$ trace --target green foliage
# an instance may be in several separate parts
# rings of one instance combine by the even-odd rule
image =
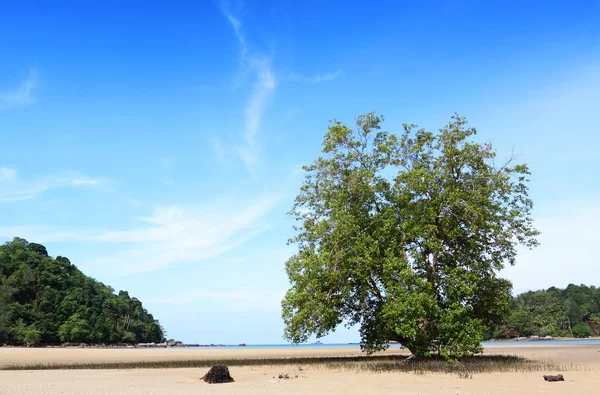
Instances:
[[[573,335],[575,337],[581,338],[588,337],[592,336],[592,331],[590,327],[587,323],[581,322],[576,324],[575,324],[572,329]]]
[[[524,292],[511,301],[511,312],[505,326],[511,329],[515,335],[510,337],[525,336],[582,337],[594,335],[600,335],[600,292],[600,288],[592,286],[570,284],[565,290],[552,287],[546,290]],[[494,337],[501,337],[496,334]]]
[[[29,346],[38,344],[40,340],[41,336],[41,332],[32,325],[26,325],[22,319],[19,319],[15,324],[10,330],[10,335],[18,342],[23,345]]]
[[[122,291],[115,295],[113,289],[83,274],[65,257],[50,258],[45,247],[35,243],[29,243],[21,238],[15,238],[13,241],[0,246],[0,342],[18,345],[53,344],[61,342],[116,343],[123,341],[160,342],[163,338],[160,324],[143,307],[140,301],[129,296],[127,292]]]
[[[132,344],[136,342],[136,337],[134,333],[133,332],[125,331],[122,336],[122,340],[124,343],[128,343]]]
[[[526,336],[537,335],[537,328],[533,322],[533,317],[527,310],[523,309],[517,309],[511,313],[508,319],[508,327],[514,330],[518,335],[522,336]]]
[[[12,313],[10,303],[12,299],[12,295],[14,291],[3,281],[0,278],[0,345],[8,340],[11,326],[11,321]]]
[[[454,116],[448,125],[436,134],[404,124],[404,133],[399,136],[380,130],[382,118],[370,112],[358,118],[355,131],[336,120],[330,127],[323,141],[323,156],[305,168],[306,178],[291,213],[298,221],[297,234],[290,242],[298,245],[298,253],[288,260],[285,267],[292,286],[282,302],[286,338],[297,343],[306,341],[311,335],[324,336],[341,324],[360,325],[361,346],[368,352],[384,349],[389,341],[398,341],[418,356],[426,356],[433,349],[448,359],[456,359],[478,352],[485,328],[501,323],[509,312],[511,284],[496,274],[507,263],[514,264],[518,243],[530,248],[537,245],[530,215],[532,203],[527,194],[528,168],[524,165],[514,165],[511,160],[501,166],[495,166],[495,153],[490,144],[481,145],[471,139],[475,132],[462,117]]]
[[[79,313],[75,313],[70,317],[59,327],[58,334],[59,337],[62,342],[85,342],[85,340],[89,338],[89,325],[86,320],[80,318]]]

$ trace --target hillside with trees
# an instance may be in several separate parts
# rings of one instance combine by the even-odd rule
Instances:
[[[65,257],[59,256],[51,258],[43,245],[28,242],[20,238],[16,238],[12,241],[0,246],[0,344],[22,345],[55,344],[70,342],[80,342],[94,344],[136,343],[141,342],[160,342],[163,338],[163,332],[157,320],[143,307],[141,302],[124,291],[115,294],[114,289],[85,275]]]
[[[532,291],[521,294],[511,300],[511,311],[505,323],[486,334],[486,338],[510,338],[532,336],[579,337],[600,336],[600,287],[571,284],[564,289],[553,287],[546,290]]]

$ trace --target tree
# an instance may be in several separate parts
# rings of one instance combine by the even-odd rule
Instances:
[[[79,314],[75,313],[66,321],[59,327],[58,332],[59,339],[63,342],[83,342],[87,340],[89,332],[89,325],[87,321],[81,318]]]
[[[132,332],[128,331],[124,331],[122,337],[122,341],[125,343],[130,343],[132,344],[136,342],[136,335]]]
[[[571,336],[573,336],[573,332],[572,328],[574,324],[582,320],[583,316],[581,309],[577,303],[570,298],[564,302],[564,315],[566,324]]]
[[[533,322],[533,319],[531,315],[527,310],[523,309],[518,309],[511,312],[507,320],[508,326],[514,330],[520,336],[526,336],[537,335],[537,329]]]
[[[448,125],[435,134],[411,125],[404,125],[404,132],[399,136],[381,130],[382,117],[369,113],[358,118],[355,131],[336,120],[330,125],[323,142],[323,156],[305,168],[306,178],[291,212],[300,224],[295,228],[298,234],[289,241],[298,246],[298,252],[285,263],[291,286],[282,302],[282,315],[286,326],[284,337],[295,343],[304,342],[312,335],[323,337],[341,324],[360,325],[361,347],[369,353],[386,348],[389,341],[397,341],[417,356],[427,356],[433,348],[449,359],[456,359],[479,351],[484,329],[501,323],[509,311],[511,283],[496,274],[506,263],[515,264],[516,246],[536,247],[536,234],[530,215],[533,205],[528,195],[527,178],[530,173],[526,165],[513,163],[515,157],[500,166],[495,165],[496,154],[490,144],[479,144],[471,139],[477,130],[467,127],[467,119],[454,115]]]
[[[29,347],[31,345],[35,345],[39,343],[41,336],[40,331],[36,329],[34,325],[26,325],[22,319],[19,319],[13,328],[11,328],[12,335],[17,341],[21,345],[25,345]]]

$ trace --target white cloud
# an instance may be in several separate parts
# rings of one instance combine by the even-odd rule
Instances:
[[[265,59],[251,58],[250,61],[251,68],[255,71],[257,80],[256,79],[254,90],[244,112],[245,116],[245,128],[243,136],[247,148],[253,151],[257,151],[256,142],[256,138],[261,122],[264,113],[270,96],[276,86],[275,79],[271,70],[268,60]],[[255,163],[245,161],[246,165]]]
[[[82,266],[102,268],[121,275],[126,275],[157,270],[182,262],[198,262],[218,256],[247,242],[266,230],[269,226],[265,219],[266,214],[280,201],[280,195],[269,195],[252,202],[234,203],[224,200],[198,208],[175,205],[164,207],[157,207],[151,216],[138,218],[142,225],[136,228],[121,230],[84,230],[64,231],[46,227],[26,227],[0,228],[0,236],[9,237],[17,235],[33,241],[45,243],[52,242],[98,243],[112,246],[106,250],[114,252],[82,262]]]
[[[313,77],[312,81],[315,83],[319,83],[321,82],[333,80],[337,78],[342,75],[342,71],[341,70],[337,70],[337,71],[323,75],[318,75],[314,77]]]
[[[15,107],[23,106],[31,104],[35,101],[33,94],[37,84],[37,73],[33,70],[31,70],[28,75],[16,89],[5,91],[0,91],[0,111],[9,109]]]
[[[241,21],[226,10],[222,10],[230,23],[240,46],[241,59],[242,67],[255,77],[254,87],[248,102],[244,111],[244,130],[242,134],[243,144],[239,144],[230,152],[226,152],[223,148],[224,144],[219,141],[213,141],[213,145],[219,158],[225,153],[234,153],[243,163],[250,172],[259,161],[260,157],[260,145],[258,141],[258,133],[270,98],[277,85],[275,76],[272,70],[270,59],[266,56],[261,54],[251,52],[247,41],[242,31],[242,25]]]
[[[230,13],[226,10],[223,11],[226,17],[232,26],[234,30],[235,35],[240,45],[242,54],[243,57],[247,55],[248,49],[247,43],[245,38],[241,31],[241,21],[235,17]]]
[[[15,179],[16,175],[16,170],[10,168],[4,167],[0,167],[0,181],[11,181]]]
[[[521,250],[517,258],[517,264],[513,267],[506,267],[501,274],[513,282],[514,292],[519,293],[529,290],[542,289],[553,286],[564,287],[570,283],[579,284],[593,284],[598,281],[598,269],[600,262],[594,248],[600,239],[600,230],[597,225],[600,221],[600,198],[548,205],[541,207],[540,213],[535,221],[535,225],[541,232],[539,239],[541,245],[533,250]]]
[[[103,180],[95,178],[91,178],[76,172],[71,172],[59,174],[47,177],[40,180],[31,182],[25,181],[15,182],[16,171],[11,169],[6,169],[0,169],[0,180],[3,180],[2,175],[7,176],[8,174],[8,179],[13,180],[9,186],[5,186],[0,192],[0,202],[10,202],[28,200],[36,197],[40,194],[51,189],[73,187],[92,187],[99,186]]]
[[[243,206],[224,203],[199,209],[174,206],[157,208],[152,216],[139,219],[149,225],[131,230],[105,232],[94,237],[95,241],[126,244],[126,250],[112,257],[104,257],[88,264],[104,264],[108,261],[123,274],[130,274],[156,270],[169,266],[178,262],[196,262],[215,257],[245,243],[267,229],[268,225],[263,218],[279,200],[277,196],[269,196]]]
[[[306,76],[301,74],[293,73],[289,75],[287,79],[297,82],[308,83],[312,83],[317,84],[323,82],[335,80],[343,75],[343,70],[336,70],[336,71],[323,74],[319,74],[314,76]]]

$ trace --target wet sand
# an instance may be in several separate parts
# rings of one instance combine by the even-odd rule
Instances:
[[[118,394],[132,395],[153,394],[357,394],[377,393],[430,394],[560,394],[600,393],[600,346],[564,346],[540,345],[512,347],[497,346],[489,347],[486,352],[492,354],[518,355],[538,360],[552,361],[566,365],[565,382],[547,383],[541,376],[558,372],[506,373],[477,374],[468,380],[453,375],[401,373],[397,372],[375,373],[313,367],[283,366],[231,367],[231,374],[237,381],[231,384],[211,385],[198,380],[208,369],[152,369],[118,370],[44,371],[0,371],[0,395],[87,394],[91,395]],[[360,355],[360,351],[355,348],[291,349],[152,349],[148,350],[64,349],[0,349],[0,365],[42,362],[92,362],[191,359],[238,358],[262,358],[308,356],[338,356]],[[275,378],[282,372],[296,378],[285,380]],[[399,353],[392,349],[386,353]]]

